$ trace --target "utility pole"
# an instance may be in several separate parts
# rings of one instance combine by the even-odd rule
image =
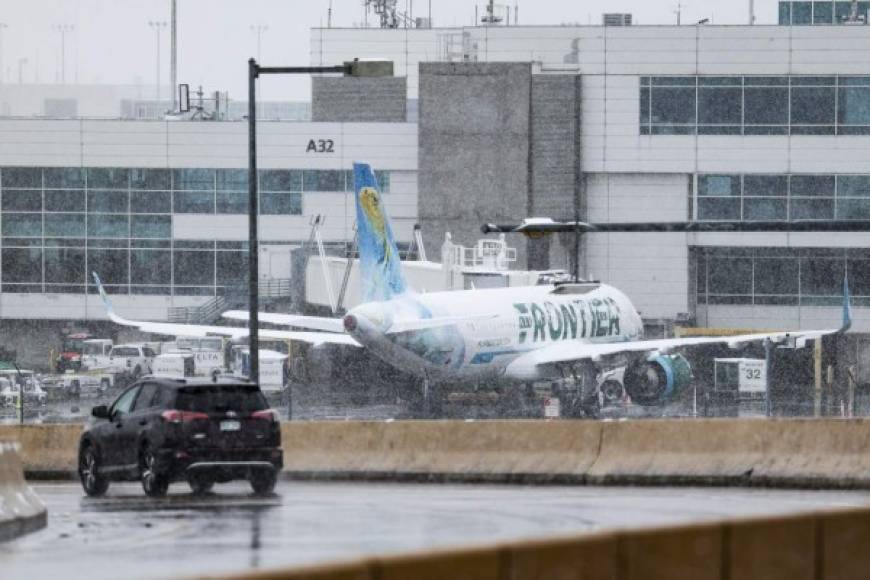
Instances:
[[[155,100],[159,101],[161,96],[160,93],[160,35],[162,30],[166,28],[167,24],[165,21],[149,21],[148,24],[156,33],[156,70],[155,93]]]
[[[178,111],[177,94],[178,89],[177,80],[177,23],[176,0],[171,0],[170,35],[171,33],[171,83],[172,105],[172,112]]]
[[[1,72],[4,71],[4,57],[3,44],[4,30],[9,27],[6,23],[0,22],[0,84],[3,84],[4,80],[4,74]]]
[[[269,28],[268,25],[262,24],[255,25],[251,25],[250,28],[251,32],[255,34],[257,39],[257,55],[256,59],[257,63],[261,62],[261,42],[262,34],[268,31]],[[259,75],[257,78],[257,93],[262,97]]]
[[[674,12],[676,15],[676,25],[679,26],[681,25],[681,15],[682,9],[684,6],[681,1],[678,0],[678,2],[676,8]]]
[[[68,32],[74,31],[75,27],[71,24],[58,24],[53,26],[54,30],[60,33],[61,39],[61,56],[60,60],[61,64],[60,77],[61,84],[65,84],[65,39]]]
[[[754,25],[756,20],[754,6],[754,0],[749,0],[749,26]]]
[[[23,84],[23,71],[24,65],[28,63],[28,58],[18,58],[18,83],[19,85]]]
[[[261,37],[264,32],[268,31],[269,27],[268,25],[260,24],[255,25],[251,25],[250,28],[251,31],[256,34],[257,38],[257,62],[261,62]]]

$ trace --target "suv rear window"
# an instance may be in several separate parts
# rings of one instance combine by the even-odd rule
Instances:
[[[247,413],[267,409],[268,405],[261,391],[256,386],[242,385],[208,385],[210,386],[187,387],[178,389],[175,407],[179,410],[211,413],[231,410],[236,412]]]

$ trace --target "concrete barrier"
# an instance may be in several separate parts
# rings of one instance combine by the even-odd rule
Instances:
[[[717,419],[713,420],[649,420],[602,422],[580,421],[499,421],[291,422],[281,425],[286,477],[301,478],[333,478],[489,481],[536,483],[769,485],[803,487],[870,488],[870,420],[761,420]],[[0,438],[20,440],[27,477],[74,477],[81,425],[30,425],[26,426],[0,426]]]
[[[47,521],[46,507],[26,483],[21,460],[19,443],[12,441],[0,441],[0,541],[8,540],[45,526]]]
[[[292,569],[224,576],[228,580],[234,578],[261,580],[382,580],[405,579],[580,580],[864,580],[870,575],[870,557],[866,548],[870,539],[870,508],[770,518],[759,518],[637,530],[623,530],[612,533],[576,535],[544,540],[520,541],[463,549],[433,551],[402,556],[375,557],[329,567]]]
[[[822,551],[821,578],[829,580],[857,580],[866,579],[870,573],[870,514],[870,510],[852,510],[822,514],[819,518],[818,532],[821,536],[819,545]]]
[[[815,572],[817,552],[818,516],[807,515],[773,518],[764,518],[726,523],[724,531],[725,535],[724,552],[725,564],[732,578],[740,578],[746,580],[816,580]]]
[[[802,487],[870,487],[870,424],[868,420],[831,420],[797,419],[759,420],[720,419],[716,420],[654,420],[604,423],[599,455],[587,474],[587,483],[669,484],[768,485]]]
[[[315,423],[293,422],[282,425],[285,471],[291,474],[321,476],[368,476],[372,477],[425,476],[433,478],[551,480],[555,478],[581,480],[598,455],[601,422],[499,422],[418,421],[414,422],[327,422]]]
[[[754,467],[764,458],[764,421],[700,420],[646,420],[604,423],[599,455],[587,474],[590,481],[597,483],[656,483],[666,481],[673,483],[717,483],[726,480],[730,483],[749,479]]]
[[[79,438],[84,426],[75,424],[49,424],[47,425],[8,425],[0,426],[0,439],[15,440],[20,443],[25,472],[28,477],[48,478],[73,476],[77,468],[77,455]]]

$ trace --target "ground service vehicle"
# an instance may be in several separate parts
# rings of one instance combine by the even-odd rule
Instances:
[[[131,344],[125,345],[117,345],[113,346],[109,354],[109,368],[121,372],[125,371],[131,373],[135,378],[144,374],[151,374],[153,361],[157,354],[148,346]]]
[[[77,370],[81,368],[82,356],[84,349],[84,341],[91,338],[91,334],[84,332],[68,334],[64,337],[60,351],[55,360],[56,372],[62,373],[70,369]]]
[[[106,373],[91,374],[70,372],[65,374],[46,377],[42,379],[43,384],[52,399],[64,398],[69,399],[75,399],[80,397],[97,396],[105,394],[114,384],[114,376]]]
[[[187,480],[194,494],[208,493],[215,483],[247,478],[256,494],[270,493],[274,488],[283,460],[278,412],[268,408],[265,398],[257,385],[234,379],[207,380],[146,377],[127,388],[109,407],[103,405],[92,408],[94,420],[80,437],[78,471],[85,493],[90,496],[104,495],[111,481],[140,480],[146,494],[153,497],[164,496],[171,482]]]
[[[4,378],[0,384],[0,405],[9,408],[16,408],[20,407],[19,398],[22,389],[22,385]],[[28,379],[23,386],[24,394],[24,402],[26,407],[45,406],[47,402],[47,394],[35,380]]]
[[[273,350],[259,349],[259,376],[261,388],[265,392],[273,392],[282,391],[287,381],[286,370],[286,362],[288,355]],[[247,346],[235,345],[232,350],[230,369],[233,373],[248,376],[250,372],[250,350]]]
[[[113,345],[112,339],[88,339],[83,342],[83,350],[81,362],[82,369],[88,370],[93,369],[101,369],[109,366],[109,358]]]

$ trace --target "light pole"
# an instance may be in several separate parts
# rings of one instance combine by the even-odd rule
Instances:
[[[53,26],[54,30],[60,33],[61,39],[61,72],[60,76],[61,84],[65,84],[65,41],[66,33],[71,32],[76,28],[71,24],[57,24]]]
[[[1,72],[5,70],[4,66],[4,57],[3,44],[4,30],[9,26],[5,23],[0,21],[0,84],[3,84],[4,80],[4,74]]]
[[[167,24],[165,21],[149,21],[148,24],[156,33],[156,73],[155,96],[155,100],[160,101],[160,35],[162,30],[166,28]]]
[[[258,194],[256,123],[256,101],[257,93],[256,86],[260,75],[269,74],[315,74],[332,73],[355,77],[393,77],[393,61],[361,60],[357,59],[334,66],[296,67],[261,67],[254,58],[248,60],[249,68],[248,122],[249,136],[248,148],[249,160],[249,324],[250,380],[259,383],[258,299],[259,295],[258,262]]]

